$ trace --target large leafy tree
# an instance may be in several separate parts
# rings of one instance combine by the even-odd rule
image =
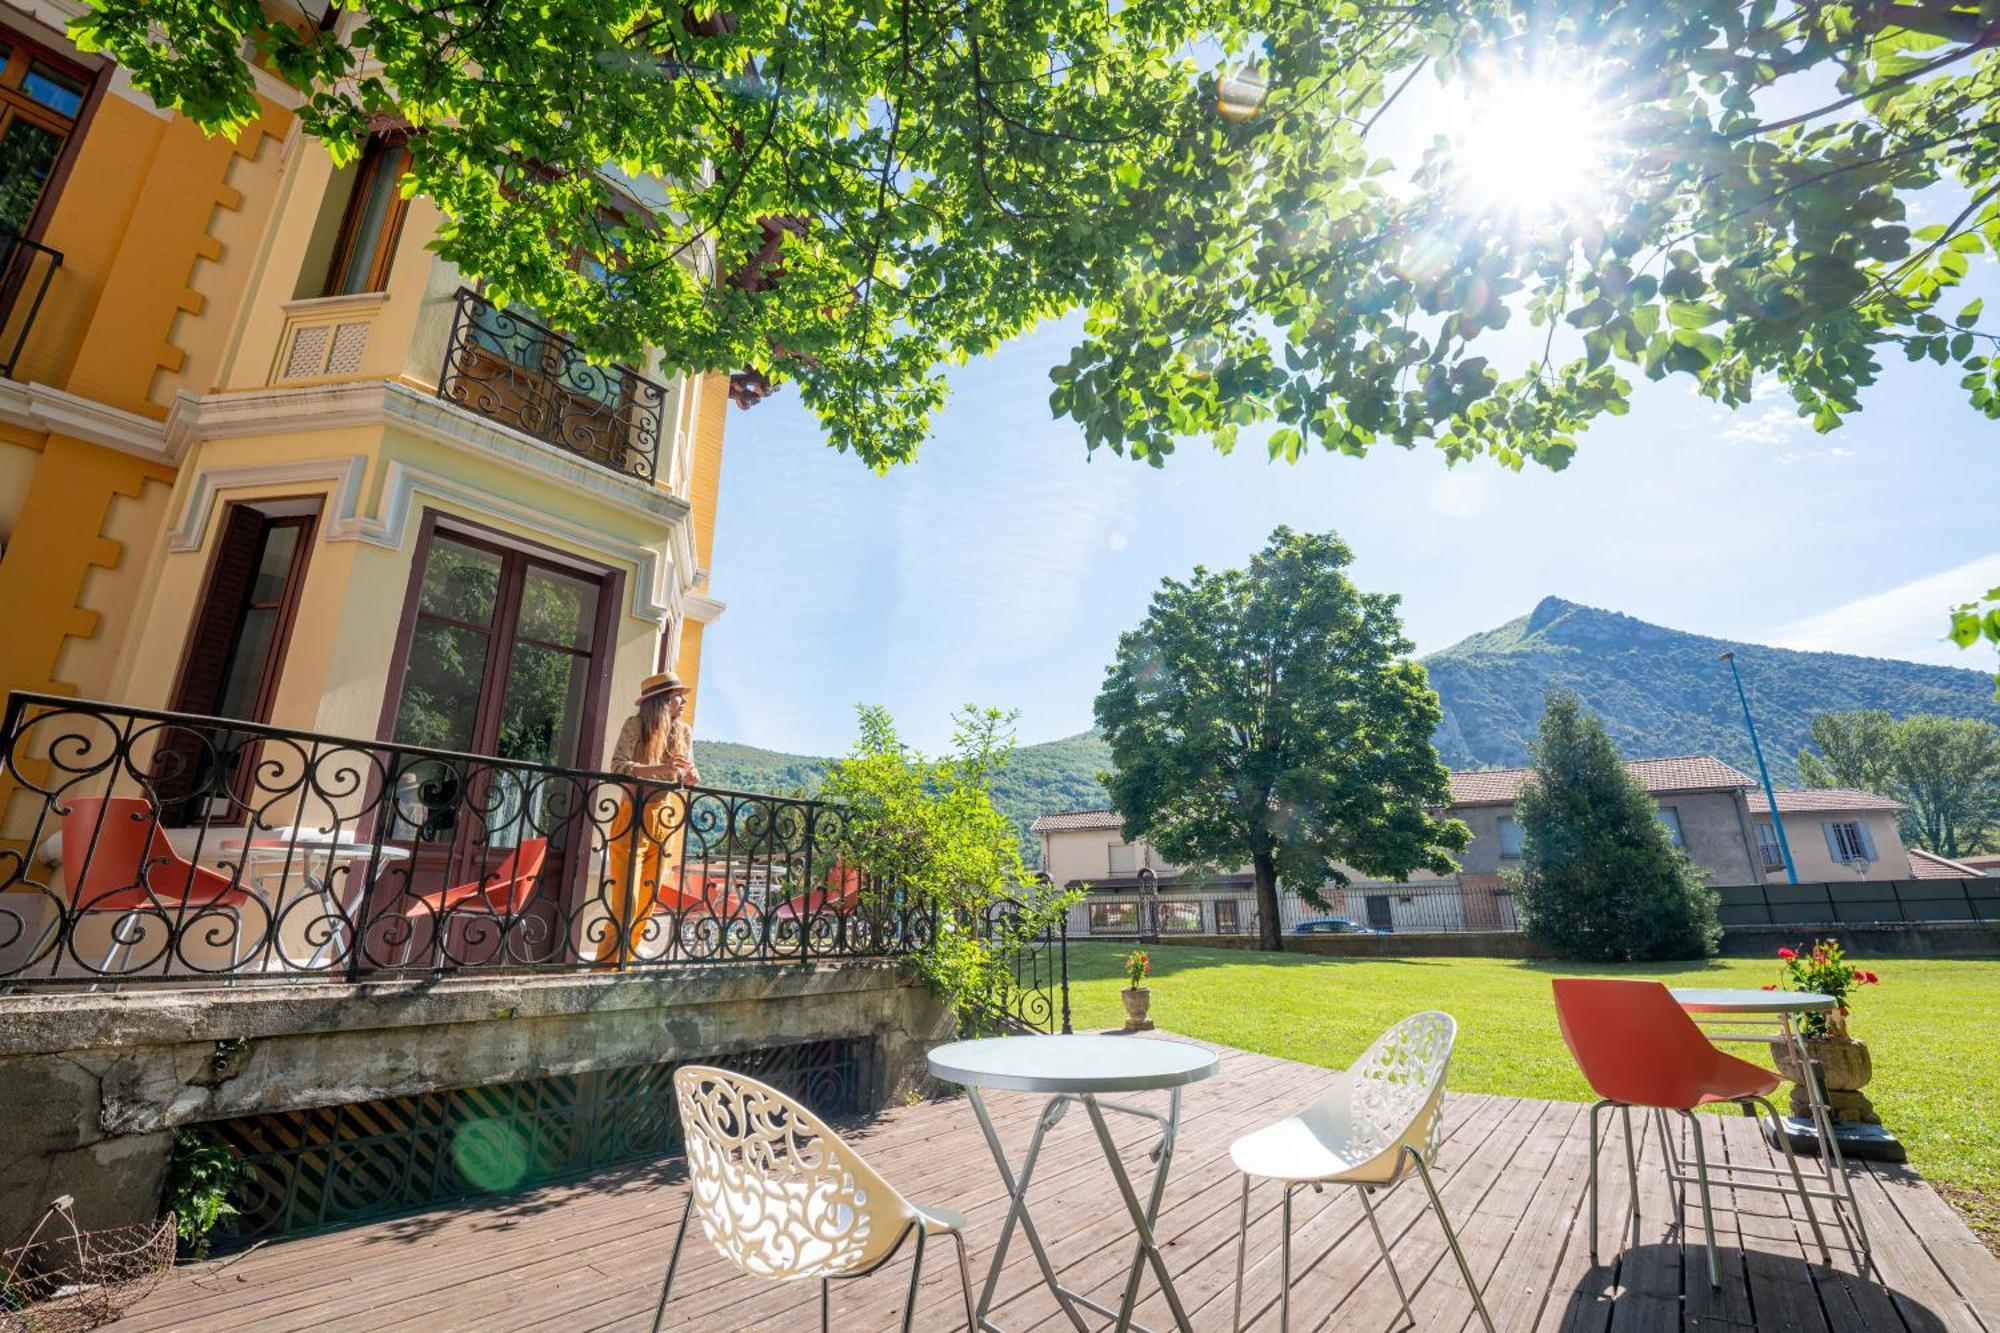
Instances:
[[[1524,839],[1522,860],[1513,885],[1524,931],[1562,958],[1595,961],[1641,961],[1712,956],[1721,937],[1714,894],[1704,886],[1704,870],[1673,844],[1646,786],[1629,772],[1601,720],[1585,712],[1574,693],[1558,690],[1549,696],[1533,747],[1533,771],[1515,808]]]
[[[671,368],[737,370],[748,400],[763,382],[792,378],[836,445],[879,467],[911,457],[943,395],[941,369],[1060,313],[1082,312],[1083,335],[1054,375],[1053,408],[1081,423],[1088,442],[1158,462],[1182,439],[1228,447],[1255,426],[1274,455],[1424,443],[1561,467],[1590,419],[1627,407],[1630,375],[1681,376],[1721,403],[1743,404],[1757,375],[1775,375],[1822,430],[1857,409],[1888,355],[1953,365],[1973,405],[2000,415],[1992,337],[1955,289],[2000,241],[2000,14],[1985,0],[1621,0],[1386,4],[1192,0],[784,0],[720,11],[708,0],[378,0],[333,26],[275,21],[263,0],[93,0],[72,31],[125,64],[140,88],[221,131],[255,113],[253,61],[303,93],[305,128],[343,156],[386,117],[417,129],[411,183],[447,215],[439,247],[503,298],[530,301],[608,356],[660,346]],[[1500,122],[1522,91],[1563,84],[1580,93],[1563,126],[1522,123],[1513,140],[1588,123],[1588,194],[1507,208],[1470,186],[1485,165],[1462,142],[1394,129],[1438,87],[1466,98],[1445,129]],[[1909,201],[1921,193],[1940,220],[1915,226]]]
[[[1106,782],[1129,839],[1147,838],[1168,859],[1194,868],[1253,869],[1262,949],[1282,949],[1277,886],[1281,882],[1321,905],[1325,886],[1345,886],[1350,870],[1399,880],[1420,869],[1449,874],[1469,835],[1463,823],[1430,813],[1449,801],[1448,775],[1431,741],[1442,710],[1399,624],[1397,596],[1360,592],[1346,576],[1351,550],[1333,534],[1299,534],[1281,526],[1245,569],[1196,570],[1188,580],[1164,579],[1141,626],[1122,635],[1094,709],[1115,765]]]
[[[1799,752],[1800,777],[1811,787],[1853,787],[1893,796],[1908,806],[1901,830],[1906,841],[1950,858],[1990,850],[2000,841],[2000,728],[1980,720],[1921,714],[1898,720],[1876,709],[1818,715],[1810,725],[1814,748]]]

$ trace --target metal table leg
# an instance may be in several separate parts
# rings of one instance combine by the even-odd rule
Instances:
[[[1799,1068],[1807,1074],[1806,1087],[1811,1117],[1821,1146],[1820,1161],[1828,1186],[1844,1195],[1846,1207],[1835,1206],[1834,1211],[1846,1237],[1851,1217],[1854,1246],[1865,1268],[1873,1262],[1857,1198],[1835,1133],[1831,1111],[1824,1098],[1824,1073],[1820,1063],[1810,1058],[1803,1036],[1789,1012],[1780,1015],[1782,1032],[1792,1049]]]
[[[1153,1333],[1132,1320],[1141,1275],[1150,1261],[1181,1333],[1191,1333],[1191,1326],[1151,1229],[1160,1209],[1178,1128],[1180,1089],[1170,1089],[1170,1106],[1166,1116],[1122,1103],[1102,1102],[1089,1095],[1061,1094],[1052,1097],[1039,1118],[1017,1177],[976,1087],[966,1086],[974,1111],[1012,1201],[983,1286],[976,1313],[980,1328],[989,1333],[1006,1333],[989,1316],[1017,1221],[1036,1258],[1044,1281],[1078,1333],[1092,1333],[1078,1307],[1115,1319],[1118,1332]],[[1027,1191],[1046,1131],[1059,1122],[1069,1103],[1082,1101],[1134,1224],[1138,1239],[1119,1308],[1114,1309],[1062,1284],[1028,1208]],[[1151,1154],[1157,1163],[1144,1206],[1124,1168],[1104,1117],[1107,1110],[1155,1121],[1162,1135]]]

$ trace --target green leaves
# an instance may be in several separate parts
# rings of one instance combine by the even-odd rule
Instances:
[[[1394,596],[1362,593],[1343,574],[1353,554],[1334,534],[1300,534],[1280,527],[1245,569],[1195,570],[1189,580],[1163,580],[1141,625],[1122,636],[1094,708],[1115,766],[1106,783],[1129,838],[1147,837],[1169,861],[1221,873],[1259,865],[1259,894],[1276,893],[1271,875],[1288,890],[1314,894],[1357,873],[1401,880],[1420,870],[1448,874],[1468,836],[1462,824],[1427,813],[1448,799],[1448,776],[1430,740],[1442,712],[1421,666],[1409,661]],[[1261,917],[1275,933],[1276,901],[1272,896]]]
[[[500,297],[531,303],[606,358],[657,350],[665,371],[755,369],[795,387],[834,445],[878,469],[915,457],[946,394],[943,371],[1058,316],[1081,312],[1085,335],[1052,374],[1051,410],[1078,423],[1087,444],[1161,465],[1183,441],[1227,449],[1261,431],[1271,458],[1433,443],[1445,455],[1560,466],[1593,419],[1625,408],[1622,373],[1685,377],[1708,397],[1739,406],[1753,375],[1776,376],[1830,424],[1858,408],[1886,348],[1951,365],[1974,407],[2000,415],[1976,299],[1946,326],[1939,303],[2000,245],[2000,48],[1973,12],[1926,16],[1937,32],[1885,28],[1872,7],[1835,2],[1792,17],[1726,0],[1623,1],[1591,7],[1293,5],[1279,0],[930,6],[883,0],[800,0],[730,9],[630,0],[380,1],[347,30],[274,21],[260,0],[94,0],[72,26],[79,43],[114,56],[151,97],[227,134],[262,113],[252,60],[303,94],[302,125],[344,161],[371,124],[399,117],[415,129],[411,185],[445,213],[436,248]],[[1424,134],[1402,89],[1516,61],[1529,49],[1544,67],[1585,72],[1604,93],[1608,140],[1588,204],[1533,217],[1503,217],[1466,196],[1449,123]],[[1217,69],[1255,67],[1266,94],[1250,115],[1218,114]],[[1838,86],[1841,99],[1786,119],[1761,115],[1778,83]],[[1966,200],[1953,219],[1910,227],[1917,197]],[[1502,332],[1524,317],[1545,333],[1526,354]]]

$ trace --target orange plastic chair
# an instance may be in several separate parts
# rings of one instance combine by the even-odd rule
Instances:
[[[121,914],[112,931],[112,943],[98,972],[107,976],[121,947],[128,965],[143,933],[139,925],[148,915],[165,920],[167,912],[235,912],[238,921],[232,940],[231,977],[240,963],[243,924],[239,908],[253,896],[237,880],[187,860],[174,849],[149,802],[140,798],[78,798],[66,800],[60,825],[61,855],[70,906],[74,912],[115,912]]]
[[[1688,1120],[1695,1170],[1691,1177],[1680,1171],[1677,1154],[1669,1157],[1669,1182],[1698,1185],[1712,1288],[1721,1285],[1710,1192],[1710,1173],[1695,1107],[1729,1101],[1768,1112],[1795,1188],[1730,1181],[1732,1188],[1799,1193],[1823,1254],[1829,1251],[1778,1112],[1769,1099],[1783,1080],[1770,1071],[1717,1049],[1663,983],[1646,980],[1562,978],[1551,981],[1561,1033],[1582,1074],[1601,1099],[1590,1110],[1590,1228],[1592,1261],[1598,1261],[1598,1112],[1616,1107],[1624,1122],[1634,1244],[1639,1235],[1638,1180],[1630,1108],[1654,1109],[1663,1141],[1672,1155],[1665,1112],[1678,1112]],[[1677,1220],[1682,1212],[1681,1200],[1670,1188]],[[1727,1166],[1718,1170],[1757,1172],[1758,1168]]]
[[[444,921],[456,916],[490,917],[505,924],[517,918],[534,894],[549,845],[549,839],[541,837],[521,841],[489,874],[433,893],[415,895],[389,908],[385,915],[403,918],[407,928],[403,952],[395,966],[407,966],[413,953],[418,921],[427,917]],[[433,944],[441,948],[444,942],[441,934],[434,931]]]

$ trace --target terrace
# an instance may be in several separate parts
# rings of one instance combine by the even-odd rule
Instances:
[[[1880,1274],[1866,1278],[1842,1252],[1824,1264],[1784,1197],[1718,1190],[1724,1286],[1708,1287],[1698,1219],[1672,1226],[1660,1142],[1642,1133],[1640,1238],[1619,1252],[1628,1194],[1617,1144],[1606,1144],[1600,1265],[1588,1257],[1584,1105],[1480,1095],[1448,1096],[1438,1178],[1497,1326],[1506,1330],[1804,1330],[1808,1333],[1990,1333],[2000,1304],[2000,1266],[1912,1170],[1857,1165],[1857,1188]],[[624,1168],[484,1206],[436,1211],[183,1267],[114,1330],[387,1328],[638,1330],[648,1327],[683,1195],[677,1162]],[[1225,1152],[1234,1134],[1314,1095],[1328,1077],[1325,1069],[1222,1047],[1219,1075],[1187,1090],[1181,1136],[1162,1211],[1161,1242],[1196,1329],[1230,1328],[1239,1184]],[[1006,1198],[965,1098],[907,1104],[843,1126],[852,1143],[913,1198],[966,1213],[976,1282],[1006,1214]],[[1296,1196],[1293,1328],[1389,1329],[1399,1323],[1395,1299],[1352,1189]],[[1113,1302],[1132,1250],[1102,1162],[1077,1116],[1058,1129],[1031,1189],[1051,1251],[1085,1293]],[[667,1327],[710,1330],[816,1326],[815,1283],[761,1283],[729,1271],[696,1233],[683,1260]],[[1423,1327],[1472,1328],[1470,1302],[1413,1185],[1391,1192],[1377,1208]],[[1276,1189],[1253,1195],[1244,1327],[1277,1329]],[[833,1284],[832,1328],[893,1328],[910,1272],[907,1250],[871,1279]],[[1013,1246],[991,1317],[1010,1331],[1067,1328],[1024,1246]],[[917,1328],[962,1328],[956,1273],[933,1259],[918,1290]],[[1019,1095],[992,1098],[999,1136],[1018,1155],[1039,1103]],[[1730,1161],[1769,1164],[1771,1157],[1750,1120],[1721,1118]],[[1168,1313],[1149,1280],[1142,1287],[1139,1322],[1166,1328]],[[1129,1168],[1142,1170],[1147,1139],[1121,1142]]]

